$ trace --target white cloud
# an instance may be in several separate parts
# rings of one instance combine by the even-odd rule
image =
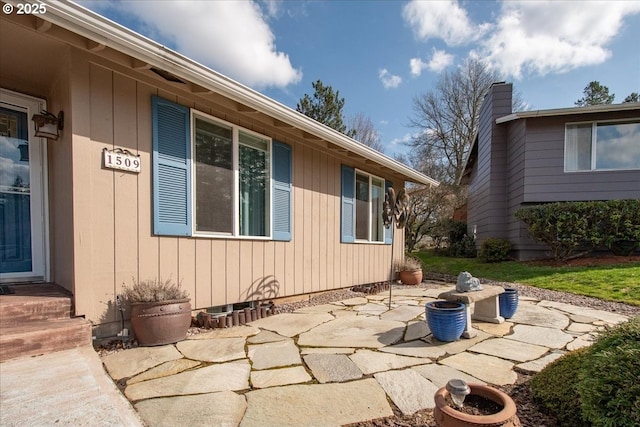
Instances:
[[[273,86],[282,88],[299,82],[303,73],[292,65],[287,53],[277,51],[274,36],[258,4],[247,1],[168,1],[158,2],[150,8],[148,2],[138,1],[110,2],[106,4],[95,5],[85,2],[86,6],[99,9],[106,8],[117,8],[119,13],[132,15],[143,24],[152,38],[172,41],[174,49],[236,80],[253,87],[260,88]],[[265,2],[265,6],[270,16],[277,13],[277,3]]]
[[[504,2],[494,32],[472,54],[485,59],[490,64],[504,74],[520,79],[525,72],[541,75],[566,72],[578,67],[599,64],[610,58],[611,53],[606,47],[619,32],[626,15],[640,12],[640,2],[622,1],[596,2],[581,2],[578,8],[574,2],[544,1],[530,1],[526,2]]]
[[[424,62],[421,58],[411,58],[410,61],[410,65],[411,75],[415,77],[417,77],[421,75],[422,71],[426,68],[427,68],[428,64]]]
[[[397,88],[402,82],[402,78],[399,76],[390,74],[387,69],[379,69],[379,78],[383,85],[385,89],[393,88]]]
[[[427,1],[413,0],[404,6],[402,15],[404,19],[411,27],[416,38],[426,41],[430,38],[438,38],[443,40],[449,45],[460,45],[468,43],[480,38],[488,28],[487,24],[477,25],[470,21],[466,10],[458,5],[458,1]]]
[[[439,72],[443,70],[452,64],[454,56],[448,53],[443,50],[439,50],[434,48],[432,57],[428,64],[428,68],[432,71]]]

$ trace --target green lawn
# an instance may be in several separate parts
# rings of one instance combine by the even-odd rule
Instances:
[[[640,306],[640,262],[601,266],[571,267],[567,266],[555,267],[512,261],[497,263],[484,263],[477,259],[447,257],[428,252],[419,252],[411,254],[421,259],[425,266],[425,270],[457,276],[462,271],[467,271],[476,277],[501,281],[520,283],[548,289],[569,292],[613,301],[617,301]]]

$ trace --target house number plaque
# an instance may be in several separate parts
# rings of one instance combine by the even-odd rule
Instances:
[[[140,156],[136,155],[125,149],[117,148],[110,150],[103,148],[103,157],[104,167],[106,168],[122,170],[138,173],[141,171],[141,165]]]

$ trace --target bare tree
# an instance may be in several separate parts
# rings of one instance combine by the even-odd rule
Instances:
[[[381,141],[379,133],[372,122],[370,118],[363,113],[358,113],[348,119],[348,128],[355,133],[353,138],[365,145],[382,153],[384,152],[384,146]]]
[[[480,107],[492,83],[500,80],[498,73],[490,70],[479,59],[468,59],[461,67],[452,72],[445,72],[438,81],[434,89],[414,98],[413,103],[414,117],[410,119],[410,126],[420,131],[410,144],[423,156],[431,157],[433,163],[440,163],[444,169],[443,177],[446,182],[455,183],[462,174],[465,159],[477,130]]]

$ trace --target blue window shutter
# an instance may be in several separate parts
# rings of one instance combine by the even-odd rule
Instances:
[[[394,223],[389,226],[389,228],[384,228],[384,236],[385,240],[384,243],[387,244],[392,244],[393,234],[395,225]],[[385,195],[388,188],[393,186],[392,182],[387,180],[385,182]]]
[[[153,155],[153,202],[154,234],[159,235],[191,235],[192,226],[191,217],[191,155],[190,132],[190,109],[155,96],[152,99]]]
[[[342,190],[341,205],[341,243],[351,243],[355,241],[355,170],[349,166],[342,165],[341,176],[341,186]]]
[[[272,186],[273,208],[273,218],[272,222],[273,226],[273,240],[286,241],[290,241],[292,237],[291,227],[292,209],[292,159],[291,146],[282,142],[273,141],[273,175]]]

